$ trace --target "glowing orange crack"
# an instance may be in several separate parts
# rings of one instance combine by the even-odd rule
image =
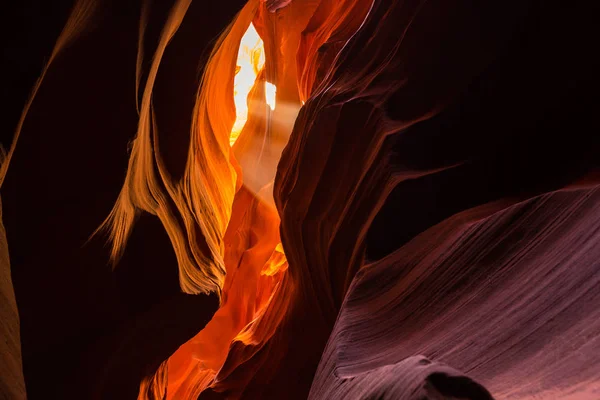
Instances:
[[[168,360],[168,382],[167,399],[191,398],[211,384],[227,358],[231,344],[237,340],[247,345],[261,339],[256,334],[254,327],[274,295],[287,267],[287,260],[283,251],[279,234],[280,221],[276,209],[262,200],[264,196],[242,187],[235,196],[232,208],[232,215],[224,238],[226,275],[221,305],[209,323],[193,338],[181,346]],[[237,56],[233,93],[236,116],[230,135],[231,147],[237,141],[249,118],[248,99],[265,64],[264,43],[251,23],[241,40]],[[276,86],[265,80],[264,100],[272,112],[275,108]]]

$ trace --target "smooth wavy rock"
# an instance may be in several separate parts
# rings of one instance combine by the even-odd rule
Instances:
[[[392,0],[292,0],[121,2],[81,0],[73,10],[18,125],[18,133],[0,169],[12,278],[20,318],[23,367],[28,398],[177,400],[252,399],[595,399],[600,397],[600,166],[597,109],[596,14],[589,2]],[[241,41],[250,30],[257,45],[247,52],[254,79],[246,85],[245,123],[232,135],[244,98],[236,104],[234,94]],[[9,369],[15,373],[14,393],[21,394],[13,301],[1,311],[10,317]],[[110,246],[92,234],[104,220]],[[2,292],[10,293],[9,281],[3,277]]]
[[[414,354],[423,354],[466,372],[483,384],[498,398],[522,399],[535,397],[548,398],[592,399],[600,395],[600,354],[596,350],[600,334],[600,229],[600,189],[582,189],[546,194],[490,214],[485,206],[462,212],[427,230],[384,259],[364,267],[357,275],[348,293],[324,353],[311,390],[311,398],[362,398],[364,392],[374,396],[386,387],[391,391],[383,398],[412,398],[390,385],[386,386],[367,377],[394,374],[390,371],[419,370],[419,362],[408,362]],[[416,375],[412,383],[418,382],[423,373],[411,372]]]

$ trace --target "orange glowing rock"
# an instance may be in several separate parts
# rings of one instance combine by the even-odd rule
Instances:
[[[467,371],[500,396],[594,397],[600,377],[600,357],[592,349],[600,331],[598,315],[600,192],[594,185],[582,190],[560,186],[582,172],[579,152],[575,145],[564,159],[560,145],[538,146],[548,136],[543,123],[561,93],[547,85],[571,61],[565,56],[554,66],[556,49],[569,50],[586,35],[571,34],[571,40],[551,41],[548,62],[531,63],[534,52],[530,44],[514,53],[499,37],[512,37],[514,20],[478,18],[511,5],[505,2],[449,2],[362,0],[249,0],[216,42],[199,84],[195,75],[179,87],[198,84],[184,169],[176,178],[166,166],[164,139],[171,133],[161,114],[155,83],[165,50],[181,24],[192,0],[176,0],[146,69],[143,44],[149,5],[144,4],[139,30],[135,85],[139,119],[131,152],[124,185],[103,228],[110,234],[112,260],[119,260],[138,214],[161,221],[176,255],[181,291],[212,302],[209,307],[178,308],[179,302],[167,303],[135,320],[128,334],[90,352],[95,373],[89,391],[74,398],[104,398],[120,381],[106,382],[129,368],[118,362],[125,352],[131,360],[144,353],[153,355],[123,379],[140,383],[138,399],[192,400],[209,398],[248,399],[458,398],[491,399],[487,389],[458,371]],[[20,253],[31,252],[30,236],[50,243],[37,261],[48,272],[46,258],[83,260],[52,247],[61,243],[29,230],[50,208],[71,208],[71,198],[63,205],[43,193],[55,188],[54,181],[33,192],[19,181],[31,215],[9,216],[8,232],[26,243]],[[50,61],[85,27],[97,1],[80,0],[59,39]],[[63,177],[65,169],[52,169],[54,160],[35,147],[44,167],[21,159],[21,169],[50,169],[42,177]],[[560,115],[571,135],[583,141],[582,111]],[[21,287],[33,292],[49,285],[21,264]],[[164,266],[155,260],[137,265],[140,276],[152,268],[176,269],[170,257]],[[549,96],[536,112],[528,86]],[[185,334],[173,335],[172,320],[195,323]],[[0,165],[1,186],[14,150],[14,143]],[[478,139],[482,131],[499,145],[506,157]],[[39,124],[47,145],[56,127]],[[45,222],[68,222],[75,215],[65,212]],[[107,123],[89,135],[106,140]],[[68,369],[55,368],[78,391]],[[99,186],[94,179],[81,173],[79,183]],[[521,129],[506,104],[528,123]],[[95,355],[118,346],[102,363]],[[45,376],[55,361],[51,356],[40,371]],[[100,70],[80,69],[93,81]],[[61,187],[73,194],[73,180]],[[473,98],[466,92],[472,87],[480,92]],[[91,153],[77,153],[79,164]],[[164,321],[177,307],[176,319]],[[527,145],[515,154],[514,143]],[[55,207],[40,207],[40,198]]]
[[[300,105],[296,83],[294,52],[277,53],[274,48],[292,48],[299,44],[301,24],[286,24],[300,9],[294,7],[284,20],[278,21],[269,13],[262,11],[265,5],[250,0],[217,45],[206,70],[198,100],[198,115],[209,124],[203,127],[198,119],[196,135],[201,140],[208,138],[207,133],[223,135],[224,131],[215,127],[230,127],[228,138],[230,167],[236,171],[236,186],[233,198],[218,198],[211,185],[206,188],[211,199],[210,208],[230,204],[231,213],[222,220],[227,226],[226,230],[215,237],[215,244],[221,243],[219,252],[225,272],[220,307],[206,327],[174,353],[153,378],[143,382],[140,389],[140,399],[152,398],[151,393],[166,391],[167,399],[195,399],[202,391],[227,375],[232,366],[222,369],[235,343],[260,348],[271,336],[285,313],[291,287],[283,282],[287,271],[287,261],[279,234],[280,219],[273,200],[273,182],[281,153],[287,141]],[[260,34],[270,23],[285,27],[281,36],[261,38]],[[202,173],[214,175],[215,164],[201,163]],[[205,149],[207,159],[215,156]],[[199,212],[206,215],[206,208],[199,208]],[[236,114],[231,115],[232,104]],[[202,155],[191,153],[192,158]]]

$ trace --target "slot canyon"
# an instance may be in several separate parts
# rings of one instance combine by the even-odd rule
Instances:
[[[494,0],[490,1],[388,0],[24,0],[5,7],[3,109],[0,163],[0,330],[0,399],[279,400],[600,399],[600,152],[597,5],[587,1]]]

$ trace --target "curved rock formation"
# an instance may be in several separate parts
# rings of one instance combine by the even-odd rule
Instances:
[[[417,0],[251,0],[228,7],[188,0],[130,5],[81,0],[76,5],[25,110],[0,172],[13,275],[21,322],[25,380],[30,398],[249,399],[497,399],[556,398],[593,399],[600,396],[600,263],[600,201],[598,172],[600,139],[595,135],[593,13],[587,4],[564,5],[537,1],[450,2]],[[107,234],[111,248],[102,248],[102,234]],[[52,371],[61,356],[67,366]],[[116,267],[113,273],[104,263],[110,258]]]
[[[3,318],[0,324],[0,329],[3,339],[0,343],[0,352],[3,362],[0,368],[0,391],[3,399],[26,399],[26,394],[22,366],[20,339],[19,328],[20,328],[19,319],[12,282],[7,240],[4,226],[0,218],[0,314]],[[0,204],[0,217],[2,216],[1,203]]]

